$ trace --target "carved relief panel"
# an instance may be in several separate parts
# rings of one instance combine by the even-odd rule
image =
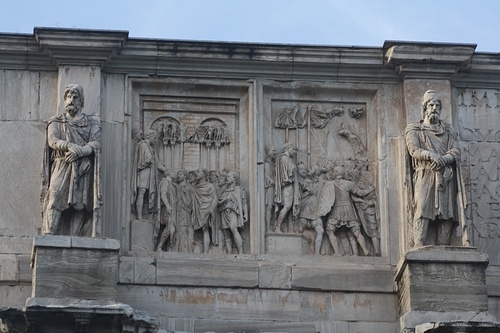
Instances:
[[[377,131],[368,126],[369,119],[375,119],[373,114],[368,116],[372,94],[342,94],[337,91],[301,89],[292,90],[270,88],[264,100],[266,116],[264,132],[265,152],[264,172],[265,182],[265,246],[268,253],[374,256],[380,255],[380,224],[376,186],[376,166],[374,152]]]
[[[462,144],[462,166],[461,170],[467,196],[464,204],[468,225],[464,235],[479,251],[488,253],[491,264],[500,264],[500,249],[498,240],[500,236],[500,229],[498,222],[500,215],[500,150],[499,146],[500,140],[500,91],[496,90],[470,89],[458,89],[456,93],[456,106],[459,119],[459,133]]]
[[[242,153],[241,147],[247,147],[248,132],[240,129],[242,121],[248,122],[248,106],[240,101],[246,92],[245,87],[234,87],[227,89],[210,86],[183,84],[166,84],[160,89],[153,89],[146,83],[137,84],[135,99],[137,110],[134,119],[132,135],[135,139],[135,153],[132,171],[132,249],[140,249],[160,251],[198,253],[249,253],[249,237],[248,186],[248,166],[248,156]]]

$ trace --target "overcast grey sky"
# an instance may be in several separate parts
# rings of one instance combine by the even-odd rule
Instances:
[[[338,46],[368,46],[381,47],[386,40],[444,42],[477,44],[476,51],[500,53],[500,0],[281,0],[82,0],[78,1],[58,0],[3,0],[1,6],[0,33],[32,33],[34,27],[51,27],[93,29],[127,30],[130,37],[172,39],[307,44],[316,44]]]

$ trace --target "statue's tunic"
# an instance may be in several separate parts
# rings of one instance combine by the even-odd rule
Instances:
[[[330,213],[329,212],[328,220],[336,220],[336,227],[346,226],[350,228],[359,225],[358,218],[354,209],[354,206],[350,196],[351,193],[358,194],[358,190],[356,186],[353,182],[346,180],[342,179],[338,179],[334,181],[335,189],[335,202]]]
[[[43,182],[49,185],[46,192],[45,205],[51,205],[45,208],[51,208],[63,211],[71,207],[77,210],[85,209],[91,211],[98,208],[100,197],[98,182],[100,177],[94,173],[98,170],[98,151],[100,147],[100,126],[98,121],[83,114],[82,118],[74,121],[68,119],[63,114],[50,118],[47,129],[47,145],[42,174]],[[65,161],[68,143],[72,143],[82,146],[90,146],[93,151],[91,155],[79,158],[70,163]]]
[[[243,227],[245,222],[243,218],[243,215],[246,210],[246,195],[243,189],[239,185],[231,188],[227,188],[220,196],[218,205],[221,216],[222,224],[222,229],[227,229],[231,227]]]
[[[414,213],[413,219],[425,218],[430,220],[441,219],[451,219],[458,222],[457,201],[457,177],[454,165],[448,165],[436,171],[431,169],[431,160],[425,158],[427,150],[442,156],[449,154],[454,157],[455,163],[459,161],[460,155],[457,139],[457,134],[453,128],[440,122],[439,126],[434,129],[425,126],[421,122],[408,125],[405,131],[406,144],[411,157],[414,171],[413,177],[414,195],[413,205]]]

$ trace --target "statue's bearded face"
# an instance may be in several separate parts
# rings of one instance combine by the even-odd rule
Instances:
[[[71,90],[66,93],[64,101],[64,104],[66,112],[73,117],[79,113],[82,109],[82,103],[81,98],[79,92],[75,90]]]
[[[427,103],[425,115],[429,119],[430,123],[434,124],[438,122],[440,118],[441,108],[441,104],[439,100],[435,98],[431,98]]]

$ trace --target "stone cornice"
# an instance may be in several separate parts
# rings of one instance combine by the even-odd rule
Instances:
[[[233,79],[265,78],[283,81],[310,80],[335,82],[398,83],[404,78],[448,79],[461,85],[474,83],[480,86],[494,86],[500,84],[500,54],[475,53],[475,44],[455,44],[387,41],[382,47],[362,47],[249,43],[192,41],[158,39],[128,38],[128,31],[89,30],[48,28],[35,28],[33,34],[0,34],[0,69],[25,70],[43,70],[56,71],[59,65],[101,66],[104,73],[178,77],[213,77]]]
[[[129,39],[121,50],[120,54],[106,65],[105,71],[112,73],[140,73],[161,76],[187,76],[233,78],[256,78],[263,77],[280,80],[299,80],[304,79],[337,81],[354,80],[365,80],[380,82],[384,80],[400,80],[397,75],[383,66],[383,55],[380,48],[339,47],[240,43],[199,42],[162,40]]]
[[[386,41],[383,46],[384,52],[385,63],[395,67],[400,74],[405,78],[450,78],[460,70],[469,70],[476,47],[475,44],[430,43],[390,41]]]
[[[0,34],[0,69],[15,70],[54,70],[55,68],[47,53],[41,50],[31,34]]]
[[[97,65],[102,67],[113,55],[117,54],[121,47],[128,37],[128,31],[113,31],[91,30],[69,29],[43,28],[34,28],[34,36],[39,45],[42,50],[47,50],[50,55],[57,65]]]

